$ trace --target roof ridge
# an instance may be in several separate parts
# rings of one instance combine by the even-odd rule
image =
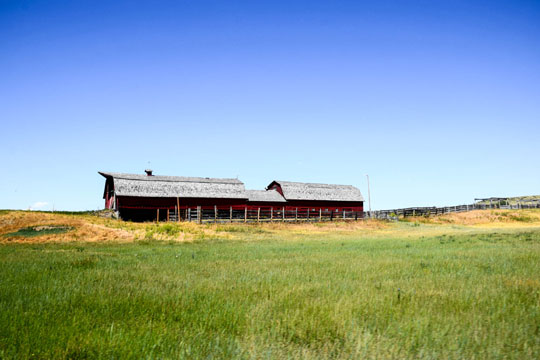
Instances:
[[[275,180],[273,181],[280,184],[283,183],[297,184],[308,185],[316,185],[335,186],[340,186],[355,187],[354,185],[346,184],[337,184],[319,183],[306,182],[288,181]]]
[[[127,180],[146,181],[178,182],[191,182],[195,183],[199,182],[218,183],[229,184],[234,183],[239,184],[243,184],[243,182],[236,178],[218,178],[204,177],[182,176],[160,175],[153,175],[151,176],[139,174],[120,173],[110,172],[97,172],[101,175],[105,177],[109,176],[114,178]]]

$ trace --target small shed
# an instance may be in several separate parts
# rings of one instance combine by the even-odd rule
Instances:
[[[281,207],[285,206],[286,202],[285,198],[277,191],[272,189],[273,190],[245,190],[248,198],[248,205],[256,207],[266,207],[270,206],[277,207]]]

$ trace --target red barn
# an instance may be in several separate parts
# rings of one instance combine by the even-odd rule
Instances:
[[[363,197],[358,189],[349,185],[337,185],[291,182],[285,181],[274,181],[264,190],[245,190],[244,184],[239,179],[227,179],[169,176],[155,176],[147,169],[147,175],[99,172],[106,180],[103,198],[107,209],[114,209],[122,219],[139,221],[152,220],[235,220],[254,220],[261,221],[268,220],[331,219],[336,218],[355,219],[363,217]]]
[[[364,199],[359,189],[350,185],[323,184],[282,181],[273,181],[267,188],[268,191],[276,191],[284,197],[287,207],[291,208],[293,207],[310,208],[317,212],[320,208],[324,211],[333,211],[338,213],[343,211],[363,214],[363,205]]]
[[[121,218],[131,220],[168,220],[172,215],[176,218],[177,214],[183,219],[191,219],[190,209],[200,206],[212,209],[216,206],[224,207],[228,209],[232,206],[244,208],[247,200],[244,184],[237,179],[227,179],[171,176],[154,176],[149,169],[146,175],[100,172],[106,179],[104,195],[106,209],[115,209]]]

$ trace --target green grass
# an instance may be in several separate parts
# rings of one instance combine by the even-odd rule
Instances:
[[[358,238],[355,234],[297,235],[293,238],[257,232],[249,233],[232,226],[229,230],[246,237],[240,241],[215,239],[183,244],[156,241],[127,244],[12,244],[0,246],[0,358],[264,358],[361,359],[365,358],[496,359],[540,359],[540,230],[422,236],[403,238]]]
[[[22,228],[15,232],[5,234],[4,237],[33,237],[42,235],[61,234],[73,230],[73,228],[69,226],[48,225],[44,226],[35,226]]]

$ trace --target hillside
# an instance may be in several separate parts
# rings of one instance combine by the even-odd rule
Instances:
[[[341,234],[345,236],[420,236],[429,234],[469,232],[490,229],[532,228],[540,226],[540,210],[479,210],[469,212],[448,214],[430,217],[408,218],[400,222],[389,222],[376,220],[341,222],[305,223],[283,223],[279,222],[254,224],[235,223],[213,224],[177,223],[136,223],[106,218],[90,213],[61,213],[22,211],[1,211],[0,216],[0,243],[90,242],[176,241],[180,242],[210,239],[225,239],[270,238],[274,236],[288,238]],[[55,227],[60,227],[61,231],[55,231]]]

